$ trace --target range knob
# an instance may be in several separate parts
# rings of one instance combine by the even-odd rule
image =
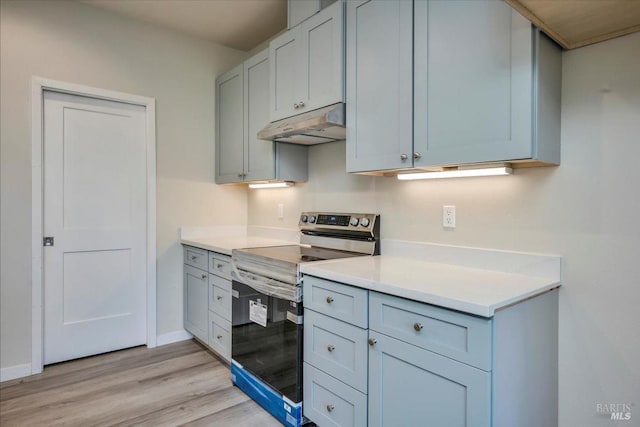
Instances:
[[[353,226],[357,226],[359,223],[359,219],[356,217],[352,217],[350,221],[350,225]]]
[[[360,219],[360,225],[363,227],[368,227],[370,223],[370,220],[367,218],[364,218]]]
[[[313,215],[312,215],[308,217],[308,222],[313,224],[314,223],[316,222],[316,217]]]
[[[306,223],[308,219],[308,216],[306,215],[301,215],[300,220],[301,222]]]

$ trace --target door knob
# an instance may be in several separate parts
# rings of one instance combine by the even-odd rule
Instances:
[[[400,159],[403,163],[404,162],[408,159],[408,155],[405,153],[403,153],[402,155],[401,153]]]
[[[334,300],[334,298],[330,296],[327,296],[326,298],[326,302],[329,304],[333,302]]]
[[[368,343],[370,346],[374,346],[377,342],[378,341],[374,338],[370,338],[368,339]]]
[[[419,332],[420,331],[423,329],[423,324],[418,322],[415,322],[413,328],[414,326],[414,330]]]
[[[330,353],[331,352],[335,349],[335,346],[330,344],[328,346],[327,344],[327,349]]]

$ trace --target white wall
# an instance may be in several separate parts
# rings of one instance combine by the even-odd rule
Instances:
[[[442,181],[402,182],[386,177],[352,176],[345,173],[344,142],[316,146],[310,149],[310,181],[290,189],[249,191],[249,224],[255,225],[295,227],[300,210],[364,211],[381,213],[382,237],[514,250],[561,254],[564,258],[560,308],[560,344],[559,413],[561,426],[611,426],[617,423],[596,415],[596,403],[634,403],[633,420],[640,418],[640,210],[640,33],[563,54],[562,165],[557,168],[520,169],[511,177],[472,178]],[[441,227],[442,206],[446,204],[457,205],[457,229],[447,231]],[[285,203],[285,220],[278,220],[276,204]]]
[[[157,220],[158,334],[182,330],[182,263],[178,232],[179,225],[245,225],[247,220],[246,191],[243,187],[215,186],[214,181],[214,78],[245,58],[245,53],[130,20],[80,3],[61,1],[26,2],[2,0],[0,13],[1,171],[1,302],[0,367],[5,368],[30,362],[31,352],[30,232],[31,228],[31,155],[30,90],[32,75],[157,98]]]

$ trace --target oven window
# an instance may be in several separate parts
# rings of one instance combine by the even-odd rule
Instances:
[[[292,303],[287,300],[267,296],[240,282],[233,281],[232,322],[232,358],[256,376],[294,402],[299,402],[302,398],[302,324],[299,325],[287,319],[287,312],[292,313],[288,316],[294,319],[302,313],[302,303]],[[250,301],[258,302],[267,306],[267,319],[266,328],[250,320]]]

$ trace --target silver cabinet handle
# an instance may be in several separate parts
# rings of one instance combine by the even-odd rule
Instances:
[[[304,101],[300,101],[298,104],[300,108],[304,107],[305,105]]]
[[[423,329],[423,324],[418,322],[415,322],[413,326],[414,330],[419,332],[420,331]]]
[[[400,159],[403,163],[404,162],[408,159],[408,155],[404,153],[402,155],[401,153]]]
[[[327,349],[329,352],[333,352],[331,351],[335,350],[335,346],[330,344],[328,346],[327,344]]]
[[[332,412],[335,408],[336,407],[332,404],[328,404],[326,405],[326,409],[328,412]]]
[[[217,338],[219,341],[222,337],[222,335],[217,335],[216,339]]]
[[[293,105],[295,110],[296,109],[300,108],[299,104],[298,103],[294,103]]]
[[[370,338],[368,339],[368,343],[370,346],[374,346],[377,342],[378,341],[374,338]]]
[[[197,259],[197,256],[191,256],[191,260],[194,261]]]
[[[334,298],[330,296],[327,296],[326,298],[326,302],[329,304],[333,302],[334,300]]]
[[[238,178],[242,178],[243,176],[242,172],[241,174],[240,172],[237,176]]]
[[[421,157],[421,153],[417,152],[416,151],[413,155],[413,159],[415,160],[419,160],[422,156]]]
[[[222,267],[225,265],[221,264],[217,264],[217,267],[215,268],[222,269]]]
[[[223,297],[218,295],[217,298],[217,300],[221,300]]]
[[[206,274],[202,274],[201,277],[202,279],[206,279],[207,277],[207,275]]]

